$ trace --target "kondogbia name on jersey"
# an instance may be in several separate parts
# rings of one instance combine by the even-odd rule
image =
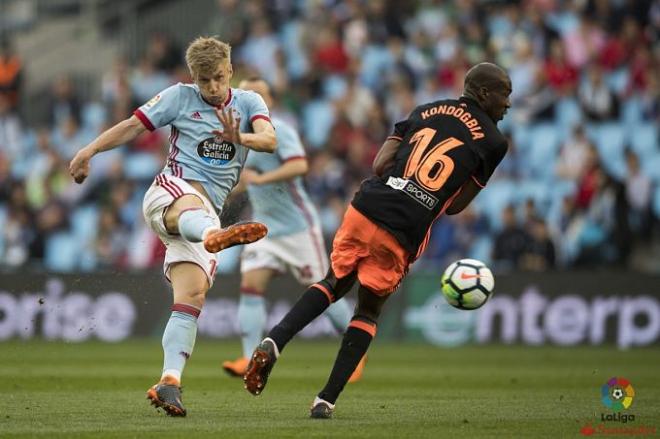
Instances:
[[[385,184],[392,188],[403,192],[431,211],[435,207],[439,200],[414,182],[414,181],[398,177],[394,177],[390,176]]]
[[[486,137],[479,122],[473,115],[466,110],[467,106],[464,102],[458,106],[443,104],[432,107],[421,112],[420,115],[423,120],[436,115],[443,115],[452,116],[460,120],[469,130],[473,140],[477,140]]]

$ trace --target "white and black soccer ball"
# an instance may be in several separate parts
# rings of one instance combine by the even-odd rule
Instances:
[[[441,290],[445,298],[449,304],[459,309],[468,310],[476,309],[484,305],[492,293],[494,286],[494,278],[492,272],[483,262],[473,259],[462,259],[451,264],[444,272],[441,281]]]

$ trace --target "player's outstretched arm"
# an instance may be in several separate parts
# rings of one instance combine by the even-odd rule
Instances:
[[[452,202],[445,212],[446,214],[451,215],[457,214],[467,207],[474,198],[480,192],[481,188],[474,180],[470,179],[462,187],[459,194]]]
[[[233,111],[228,111],[223,107],[215,109],[216,115],[223,126],[223,130],[214,130],[213,134],[222,138],[228,142],[240,144],[255,151],[273,153],[276,149],[276,138],[274,129],[271,123],[263,119],[257,119],[252,122],[253,133],[241,133],[239,129],[240,125],[240,118],[234,118]]]
[[[114,148],[130,141],[146,130],[146,128],[136,116],[131,117],[115,125],[102,133],[93,141],[79,151],[74,157],[70,163],[69,168],[70,175],[74,178],[75,182],[80,184],[86,179],[89,174],[90,168],[89,163],[92,157],[97,154]]]
[[[285,162],[279,167],[271,171],[260,174],[252,169],[246,169],[241,176],[241,180],[248,184],[263,185],[283,181],[290,180],[298,176],[301,176],[307,173],[308,169],[308,163],[305,157],[299,157]]]

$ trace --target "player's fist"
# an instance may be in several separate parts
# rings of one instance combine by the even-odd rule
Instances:
[[[69,166],[69,170],[70,174],[73,178],[76,183],[81,184],[87,177],[89,173],[90,167],[89,163],[93,154],[88,148],[83,148],[77,153],[71,161]]]

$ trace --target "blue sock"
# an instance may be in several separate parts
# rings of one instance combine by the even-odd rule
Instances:
[[[183,304],[174,304],[172,307],[172,314],[167,324],[163,335],[162,342],[164,353],[163,377],[167,375],[172,376],[180,381],[181,377],[186,361],[192,353],[195,341],[197,329],[197,320],[200,310],[192,306]]]
[[[254,350],[260,342],[263,335],[267,317],[264,297],[258,295],[241,293],[240,298],[238,312],[238,318],[242,341],[243,353],[244,357],[250,358]]]
[[[326,310],[325,314],[330,320],[337,332],[341,334],[344,333],[353,316],[353,312],[346,300],[341,299],[331,304]]]
[[[203,208],[194,208],[185,210],[179,215],[178,222],[178,226],[179,232],[183,238],[190,242],[201,242],[204,236],[204,232],[208,229],[217,227],[212,216]]]

